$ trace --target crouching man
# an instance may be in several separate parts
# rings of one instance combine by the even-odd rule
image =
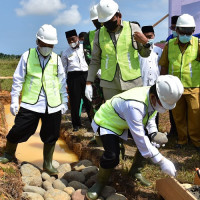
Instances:
[[[104,152],[100,160],[100,165],[96,183],[89,189],[86,195],[87,199],[92,200],[97,199],[107,182],[114,167],[116,167],[119,163],[120,148],[119,145],[119,138],[126,140],[128,136],[128,128],[142,156],[146,158],[151,158],[153,163],[160,165],[162,171],[171,176],[175,176],[176,170],[173,163],[162,155],[155,146],[153,146],[149,138],[151,138],[153,142],[157,142],[155,139],[155,133],[162,134],[158,132],[155,122],[155,116],[158,111],[162,113],[175,107],[183,92],[183,85],[177,77],[171,75],[159,76],[156,83],[152,86],[134,88],[115,96],[102,105],[95,115],[92,124],[94,132],[99,134],[101,140],[105,151]],[[145,135],[145,129],[147,129],[149,136]],[[154,136],[151,137],[152,132]]]

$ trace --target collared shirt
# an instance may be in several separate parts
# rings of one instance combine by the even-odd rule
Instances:
[[[85,59],[83,48],[83,44],[79,44],[79,47],[78,47],[74,49],[70,47],[65,51],[62,54],[61,59],[66,72],[79,71],[88,71],[88,66]]]
[[[168,43],[166,43],[166,44],[163,51],[160,59],[159,64],[161,67],[165,67],[167,68],[169,67],[168,52]],[[199,93],[199,88],[186,88],[185,87],[184,92],[183,94],[198,93]],[[180,42],[178,38],[176,38],[178,39],[174,41],[174,44],[178,44],[181,52],[183,53],[186,49],[188,45],[188,44],[183,45],[185,46],[180,45]],[[197,60],[200,61],[200,42],[198,45],[198,53]],[[193,45],[192,40],[191,40],[189,44],[189,45]]]
[[[123,91],[136,87],[142,86],[142,81],[141,77],[135,80],[127,81],[123,81],[121,75],[120,68],[119,70],[119,66],[117,63],[115,76],[113,80],[109,82],[110,81],[101,80],[100,85],[102,87],[116,89]],[[99,30],[97,30],[95,34],[95,37],[93,45],[92,58],[91,62],[90,62],[88,74],[87,81],[94,82],[97,72],[101,67],[101,49],[99,43]],[[148,57],[150,54],[150,49],[145,47],[141,44],[137,42],[136,42],[133,37],[133,44],[134,48],[138,50],[139,54],[144,57]],[[123,28],[123,24],[121,20],[121,26],[119,26],[118,30],[114,32],[110,32],[110,35],[113,42],[116,47],[117,41]],[[130,23],[132,32],[133,35],[135,31],[142,32],[140,28],[137,24],[133,23]]]
[[[12,97],[19,97],[23,86],[24,81],[25,82],[27,63],[28,59],[29,51],[27,51],[22,55],[17,67],[13,76],[13,82],[11,94]],[[57,112],[61,110],[61,106],[60,106],[53,108],[49,107],[47,103],[47,99],[43,87],[42,88],[39,97],[38,101],[36,104],[32,105],[22,102],[20,106],[29,110],[40,113],[45,113],[47,108],[48,114]],[[68,101],[66,89],[66,77],[62,63],[60,58],[58,55],[58,78],[60,86],[60,91],[61,99],[62,103],[67,103]],[[41,67],[44,68],[49,60],[51,55],[48,56],[44,58],[39,52],[37,49],[37,51],[39,56],[40,64],[41,62]]]
[[[129,129],[136,144],[141,154],[146,158],[150,157],[150,158],[154,157],[155,161],[158,157],[156,159],[156,155],[160,154],[159,153],[159,152],[150,142],[148,138],[145,134],[144,126],[143,124],[143,120],[146,114],[146,108],[144,104],[140,102],[131,100],[124,100],[120,98],[115,98],[112,102],[114,109],[119,116],[126,121],[129,127]],[[153,118],[149,120],[147,125],[146,128],[148,132],[148,134],[158,131],[155,122],[155,115]],[[116,134],[109,130],[104,128],[100,127],[100,135],[113,134],[117,135]],[[128,136],[128,130],[125,130],[123,134],[119,137],[125,140],[127,140]],[[149,103],[148,110],[148,115],[152,114],[154,111],[153,107],[152,107],[150,101]],[[92,127],[95,133],[96,133],[99,127],[93,120],[92,125]],[[149,97],[149,92],[148,91],[148,95]]]
[[[142,57],[139,55],[140,66],[143,83],[143,86],[151,86],[156,83],[155,82],[160,74],[160,66],[158,64],[159,61],[162,53],[162,49],[161,48],[156,46],[154,44],[149,48],[151,49],[151,53],[149,57],[146,58]]]

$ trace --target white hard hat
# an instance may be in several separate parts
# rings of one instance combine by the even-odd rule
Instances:
[[[196,27],[195,21],[193,17],[194,16],[192,16],[188,14],[184,14],[180,16],[179,15],[176,25],[176,27]]]
[[[58,43],[57,37],[57,33],[56,29],[51,25],[45,24],[41,26],[38,31],[36,35],[36,38],[47,44],[53,44],[53,45]]]
[[[162,75],[158,77],[156,81],[156,90],[160,101],[163,107],[168,110],[175,108],[176,104],[176,103],[180,98],[184,90],[183,86],[179,78],[175,76],[169,75]]]
[[[90,12],[90,18],[91,20],[95,20],[98,19],[97,6],[98,5],[95,5],[91,7]]]
[[[103,23],[109,21],[115,14],[118,10],[119,7],[117,3],[112,0],[101,0],[97,6],[98,17],[98,21],[101,23]]]

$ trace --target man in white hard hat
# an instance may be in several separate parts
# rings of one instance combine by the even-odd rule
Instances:
[[[173,109],[176,105],[176,103],[180,98],[183,92],[183,85],[177,77],[170,75],[166,75],[164,76],[159,76],[155,84],[152,86],[134,88],[120,94],[116,95],[102,105],[95,115],[92,125],[94,132],[100,136],[105,151],[100,159],[100,165],[96,183],[90,188],[86,194],[87,199],[92,200],[96,200],[107,183],[112,171],[119,163],[119,154],[120,150],[119,143],[119,138],[127,140],[128,134],[128,128],[130,131],[133,139],[142,156],[146,158],[151,158],[153,163],[160,165],[162,171],[171,176],[175,176],[176,170],[174,164],[159,153],[158,149],[152,145],[150,140],[156,141],[156,135],[152,136],[152,133],[158,132],[154,117],[157,111],[162,113],[169,109]],[[149,137],[145,134],[145,127],[148,131]]]
[[[97,5],[95,5],[90,8],[90,19],[94,25],[96,29],[88,32],[84,42],[84,46],[85,57],[88,64],[89,65],[91,61],[92,56],[91,56],[93,49],[93,44],[95,36],[96,31],[100,29],[102,25],[98,20]],[[100,86],[100,82],[101,70],[99,69],[97,73],[94,81],[92,85],[93,89],[93,94],[92,105],[91,116],[94,116],[94,114],[99,108],[104,101],[102,89]],[[92,139],[91,142],[95,142],[96,141]]]
[[[176,25],[176,30],[178,37],[170,40],[165,47],[159,63],[161,66],[161,74],[171,74],[178,77],[181,81],[184,87],[184,92],[181,98],[177,103],[176,108],[172,110],[172,111],[176,126],[178,135],[178,139],[176,147],[180,148],[184,146],[188,143],[188,135],[199,153],[200,151],[200,105],[200,77],[200,50],[200,45],[199,41],[197,37],[192,36],[195,30],[195,22],[193,16],[186,14],[182,14],[178,19]]]
[[[85,38],[84,44],[84,48],[86,60],[89,66],[91,59],[91,55],[93,48],[93,44],[95,36],[96,31],[99,30],[102,25],[101,24],[98,20],[97,5],[95,5],[90,8],[90,19],[95,27],[97,29],[88,32],[88,33]]]
[[[85,93],[87,98],[92,102],[93,94],[92,84],[96,76],[98,70],[101,69],[101,77],[100,86],[102,87],[104,99],[107,100],[111,98],[115,95],[132,88],[142,86],[142,81],[139,62],[138,53],[144,57],[148,57],[151,51],[149,48],[150,44],[147,38],[145,37],[137,23],[134,22],[122,21],[122,14],[120,13],[118,4],[112,0],[101,0],[97,6],[98,17],[98,21],[104,24],[103,27],[96,31],[93,45],[92,58],[89,68],[87,80]],[[142,177],[141,173],[135,172],[131,172],[136,179],[136,175],[140,174],[137,178],[142,184],[149,185],[150,183]],[[141,159],[143,159],[141,155],[136,161],[142,165]],[[142,166],[138,168],[138,170],[142,168]]]
[[[34,134],[41,118],[42,123],[40,134],[41,139],[44,144],[43,153],[44,158],[43,167],[44,170],[51,175],[57,174],[57,170],[52,165],[53,154],[56,142],[59,136],[61,119],[61,114],[64,114],[67,110],[66,78],[63,66],[60,57],[52,51],[55,44],[58,43],[56,30],[52,25],[45,24],[40,27],[36,35],[37,48],[31,48],[22,55],[17,67],[13,76],[13,82],[11,94],[11,103],[10,110],[13,115],[16,116],[14,125],[9,132],[7,136],[7,142],[4,155],[0,159],[0,163],[6,163],[14,160],[16,149],[18,144],[26,141]],[[22,90],[20,109],[19,108],[19,97]]]

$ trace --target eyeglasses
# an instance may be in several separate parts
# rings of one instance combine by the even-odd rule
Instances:
[[[194,30],[194,28],[192,27],[178,27],[177,30],[180,35],[188,35],[188,36],[193,34]]]
[[[172,26],[168,27],[171,28],[169,29],[175,31],[176,27],[177,26]]]

